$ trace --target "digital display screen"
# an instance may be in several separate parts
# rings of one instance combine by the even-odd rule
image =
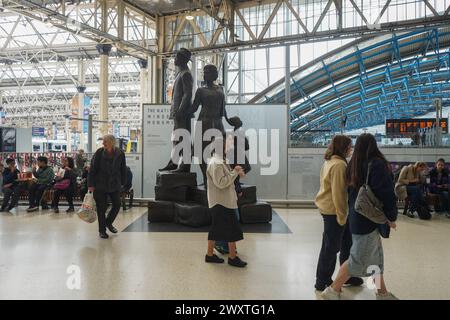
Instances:
[[[419,129],[430,128],[434,127],[436,123],[436,119],[430,118],[425,118],[421,119],[386,119],[386,137],[409,137],[416,133]],[[442,133],[448,133],[448,119],[441,119],[440,124],[442,131]]]

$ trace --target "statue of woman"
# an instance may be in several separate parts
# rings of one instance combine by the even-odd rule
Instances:
[[[203,141],[203,134],[209,129],[218,129],[224,136],[225,130],[222,121],[223,116],[229,124],[225,108],[225,96],[222,87],[217,85],[214,83],[218,77],[218,71],[215,65],[206,65],[203,70],[204,72],[204,80],[207,86],[197,89],[192,107],[192,113],[195,113],[201,104],[202,107],[197,122],[196,128],[199,128],[201,123],[202,141],[202,159],[200,159],[200,166],[202,171],[204,184],[206,188],[206,172],[207,164],[203,158],[203,153],[205,149],[210,143],[210,141]],[[198,134],[196,129],[196,136]]]

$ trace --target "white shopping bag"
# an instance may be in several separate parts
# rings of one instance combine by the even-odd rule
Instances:
[[[88,192],[85,196],[81,207],[78,211],[77,213],[80,219],[81,219],[86,222],[91,223],[95,222],[97,218],[96,207],[95,201],[92,193]]]

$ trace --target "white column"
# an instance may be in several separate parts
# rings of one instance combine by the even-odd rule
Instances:
[[[109,54],[111,50],[112,46],[109,44],[100,44],[96,46],[100,54],[100,88],[99,99],[100,105],[99,120],[104,122],[99,122],[99,130],[101,136],[108,134],[108,80]]]

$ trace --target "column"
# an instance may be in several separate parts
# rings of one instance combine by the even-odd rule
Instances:
[[[148,84],[149,82],[148,65],[148,61],[143,59],[138,59],[138,63],[140,67],[140,96],[141,104],[150,102],[149,101],[149,88]]]
[[[151,89],[149,85],[148,60],[140,59],[139,58],[138,63],[140,67],[140,107],[139,118],[142,124],[143,104],[146,103],[150,103],[151,101]],[[141,152],[142,148],[142,137],[137,136],[138,139],[137,152]]]
[[[96,47],[100,55],[100,87],[99,98],[100,102],[99,109],[99,120],[104,122],[99,122],[99,130],[101,136],[108,134],[108,123],[107,125],[108,117],[108,76],[109,56],[112,46],[111,44],[98,44]]]
[[[85,119],[86,117],[84,113],[84,107],[85,93],[86,87],[83,85],[81,85],[77,87],[78,97],[78,117],[82,119]],[[85,121],[78,120],[78,131],[80,135],[80,149],[86,149],[85,147],[85,143],[86,139],[85,138],[85,134],[86,134],[84,129],[85,125]]]

